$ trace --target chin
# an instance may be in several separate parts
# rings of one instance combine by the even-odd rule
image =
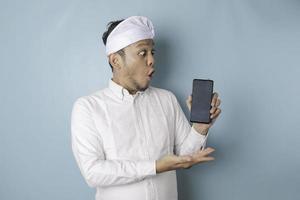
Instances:
[[[148,87],[148,85],[144,87],[140,87],[139,90],[140,91],[145,91]]]
[[[140,85],[139,88],[140,91],[145,91],[149,86],[149,82],[144,85]]]

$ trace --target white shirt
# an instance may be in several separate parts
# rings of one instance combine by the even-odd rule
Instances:
[[[155,161],[168,154],[184,155],[192,153],[205,146],[207,137],[200,134],[190,125],[181,108],[174,94],[170,91],[150,86],[144,91],[138,91],[135,95],[131,95],[127,90],[110,79],[108,87],[97,91],[89,95],[80,97],[74,103],[71,117],[72,147],[73,153],[80,170],[88,185],[96,188],[96,200],[177,200],[177,191],[176,170],[156,174],[156,170]]]

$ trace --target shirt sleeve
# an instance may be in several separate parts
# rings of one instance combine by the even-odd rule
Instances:
[[[88,105],[87,100],[81,97],[74,103],[71,116],[71,120],[72,150],[76,161],[85,180],[90,187],[100,187],[118,185],[126,184],[140,181],[149,176],[156,175],[156,170],[155,161],[143,160],[139,161],[125,160],[106,160],[103,145],[103,141],[95,126],[91,111],[91,106]]]
[[[186,117],[176,97],[173,93],[171,93],[172,103],[172,104],[174,108],[174,128],[175,132],[174,147],[174,153],[177,155],[184,155],[191,154],[201,149],[201,148],[205,148],[206,143],[209,133],[205,136],[200,134],[191,126]]]

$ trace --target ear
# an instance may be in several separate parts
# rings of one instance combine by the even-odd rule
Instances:
[[[121,69],[121,59],[120,55],[116,53],[113,53],[109,55],[109,61],[110,63],[114,69],[114,70],[118,70]]]

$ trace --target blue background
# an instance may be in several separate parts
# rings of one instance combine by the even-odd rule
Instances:
[[[300,98],[299,80],[300,70],[300,0],[233,0],[163,1],[159,0],[145,1],[101,1],[91,0],[73,1],[51,0],[5,1],[1,0],[0,11],[1,26],[0,31],[0,106],[0,200],[28,199],[33,200],[67,200],[94,199],[94,189],[88,187],[81,176],[71,151],[70,128],[70,115],[73,102],[79,97],[106,87],[111,76],[111,70],[107,62],[101,37],[109,21],[127,17],[133,15],[145,15],[153,21],[156,31],[156,72],[152,85],[170,90],[174,92],[188,117],[185,100],[191,92],[193,78],[209,78],[215,80],[215,91],[219,92],[222,102],[222,114],[211,130],[208,145],[215,148],[215,161],[195,166],[188,170],[178,170],[179,200],[205,200],[300,199],[300,150],[299,146],[300,134],[299,106]]]

